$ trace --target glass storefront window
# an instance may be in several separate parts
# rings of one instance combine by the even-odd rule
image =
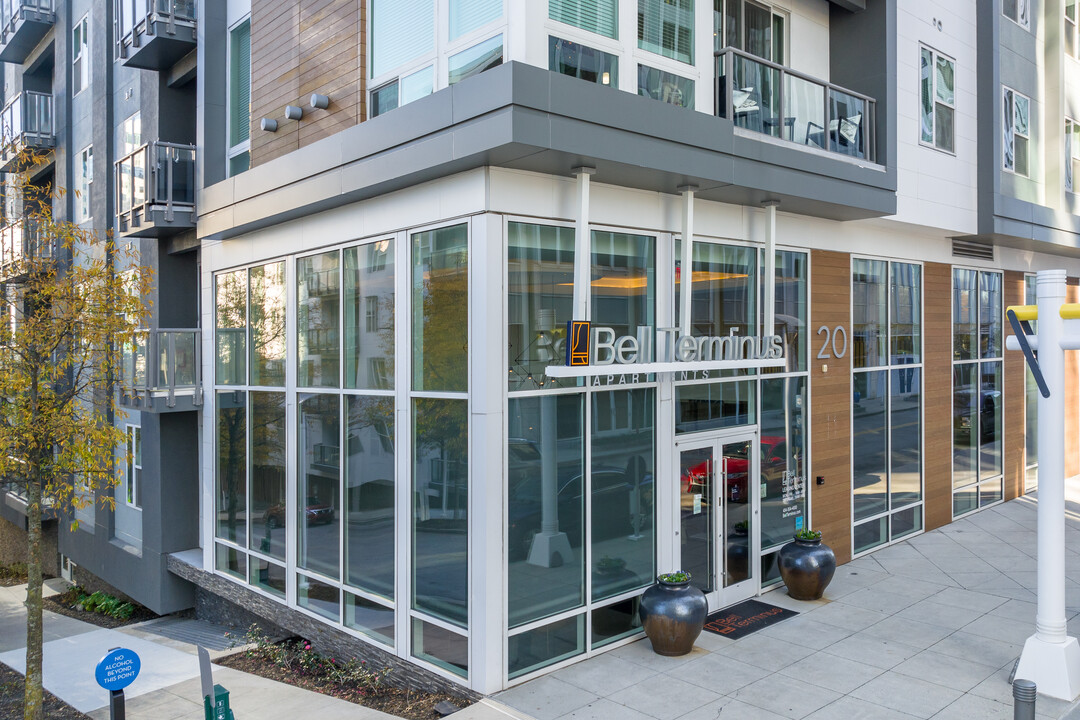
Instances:
[[[584,479],[584,407],[582,394],[511,398],[508,405],[509,446],[508,511],[508,567],[509,627],[514,627],[582,605],[585,600],[584,520],[585,516]]]
[[[286,324],[286,305],[285,266],[284,261],[251,268],[249,282],[251,339],[250,384],[257,386],[285,386]]]
[[[468,226],[463,224],[412,235],[412,307],[413,391],[467,392],[468,284]]]
[[[639,612],[640,604],[640,596],[635,596],[593,610],[591,614],[592,618],[592,628],[591,647],[595,649],[629,636],[641,631]]]
[[[980,358],[984,359],[1001,357],[1002,353],[1003,312],[1002,305],[1002,277],[1001,273],[985,272],[980,272],[979,283],[979,296],[980,300],[979,317]]]
[[[891,507],[900,507],[921,500],[921,406],[921,368],[903,368],[892,370],[890,379],[891,393],[889,422],[890,426],[890,466],[889,487]]]
[[[891,263],[891,281],[890,296],[891,302],[890,335],[891,365],[921,363],[921,266],[904,263]]]
[[[345,466],[345,581],[349,584],[389,599],[394,598],[395,558],[394,510],[395,480],[394,397],[345,396],[347,460]]]
[[[242,545],[246,536],[247,486],[247,432],[246,393],[241,390],[231,391],[219,391],[216,396],[217,428],[216,518],[216,536]]]
[[[757,334],[757,282],[758,252],[753,248],[698,241],[693,244],[691,316],[691,333],[696,336],[726,336],[733,330],[744,336]],[[682,275],[680,267],[676,279],[676,320],[680,324]],[[681,241],[676,243],[676,251],[681,258]]]
[[[303,387],[339,387],[340,325],[340,285],[339,256],[337,250],[318,255],[297,259],[297,320],[298,386]]]
[[[336,622],[340,615],[340,590],[333,586],[303,575],[297,575],[297,604],[302,607]]]
[[[761,548],[765,550],[789,542],[796,531],[805,526],[806,508],[806,377],[764,378],[761,383],[760,467],[762,491],[761,500]]]
[[[286,508],[286,402],[284,393],[264,392],[250,392],[251,443],[251,501],[250,506],[251,522],[249,548],[280,560],[285,560],[286,538],[289,518]]]
[[[412,620],[412,656],[425,660],[450,672],[465,677],[468,673],[468,637],[415,617]]]
[[[1001,362],[985,362],[980,364],[979,427],[980,467],[980,477],[985,478],[1002,473],[1002,451],[1003,447],[1002,428],[1002,406],[1003,396],[1001,391],[1003,387]]]
[[[603,231],[592,231],[591,284],[591,319],[594,324],[613,328],[616,336],[635,335],[639,326],[655,326],[655,237]]]
[[[261,589],[284,600],[286,593],[286,567],[252,556],[249,563],[249,583],[253,586]]]
[[[412,608],[463,627],[468,625],[468,532],[468,437],[467,400],[416,398],[413,402],[412,504]]]
[[[888,402],[887,373],[883,371],[857,373],[854,377],[854,400],[852,424],[853,445],[852,450],[853,469],[854,517],[856,521],[885,512],[888,508],[887,488],[888,480],[887,411]]]
[[[246,364],[247,292],[247,270],[217,274],[216,283],[215,312],[216,320],[216,365],[215,382],[219,385],[242,385],[246,383]]]
[[[510,636],[508,640],[509,657],[508,662],[509,677],[513,678],[583,653],[585,649],[585,614],[580,614],[545,626]]]
[[[753,381],[730,381],[710,384],[690,384],[676,386],[676,434],[703,431],[756,423],[756,395],[757,383]]]
[[[979,335],[978,311],[979,305],[977,292],[978,272],[973,270],[953,269],[953,359],[957,361],[976,359],[976,345]]]
[[[380,642],[393,646],[395,634],[394,617],[394,609],[371,601],[359,596],[345,592],[345,617],[344,624],[348,627],[359,631]]]
[[[297,503],[298,523],[298,567],[321,573],[330,578],[339,579],[340,497],[340,423],[339,396],[335,394],[300,393],[299,398]]]
[[[655,576],[655,434],[653,425],[655,391],[651,388],[592,393],[591,464],[591,552],[592,600],[597,601],[651,584]]]
[[[853,339],[853,362],[855,368],[879,367],[888,363],[887,339],[889,330],[887,297],[888,291],[888,262],[856,258],[852,260],[852,291],[853,313],[852,317]]]
[[[774,333],[784,337],[787,363],[784,372],[795,372],[807,370],[806,333],[808,312],[807,295],[807,254],[798,252],[786,251],[776,251],[775,276]],[[765,369],[765,373],[780,372],[780,370]]]
[[[509,371],[508,387],[510,391],[575,386],[576,379],[545,378],[544,371],[550,364],[562,364],[566,349],[566,323],[572,320],[573,304],[575,232],[573,228],[567,228],[510,222],[508,226],[508,340],[507,359]]]
[[[247,570],[247,558],[246,554],[232,547],[219,543],[215,545],[215,569],[241,579],[242,580],[246,578]]]
[[[388,390],[394,388],[395,346],[394,242],[385,239],[357,247],[348,248],[343,252],[344,278],[345,387],[351,389]]]

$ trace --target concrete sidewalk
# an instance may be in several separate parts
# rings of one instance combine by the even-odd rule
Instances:
[[[736,641],[703,632],[693,653],[677,659],[654,654],[648,640],[641,640],[496,695],[498,700],[542,720],[820,720],[936,718],[942,720],[1009,720],[1014,716],[1008,677],[1027,637],[1034,633],[1036,572],[1036,499],[1028,495],[863,557],[839,568],[823,600],[811,603],[793,601],[782,588],[764,595],[760,600],[799,611],[800,615]],[[1066,525],[1066,588],[1070,636],[1080,631],[1080,482],[1070,482]],[[1040,718],[1080,718],[1073,704],[1039,696],[1036,709]]]

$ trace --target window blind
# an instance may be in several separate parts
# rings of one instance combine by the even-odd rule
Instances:
[[[231,32],[230,60],[230,146],[234,146],[248,140],[250,135],[250,21],[245,21]]]
[[[638,0],[638,30],[639,48],[686,63],[693,64],[694,7],[693,0]],[[768,57],[767,51],[761,56]]]
[[[611,38],[617,39],[618,11],[618,0],[549,0],[549,18],[564,23]]]
[[[487,24],[501,17],[503,12],[503,0],[450,0],[449,7],[449,39],[453,40]]]
[[[378,77],[406,63],[434,50],[434,0],[371,0],[371,77]]]

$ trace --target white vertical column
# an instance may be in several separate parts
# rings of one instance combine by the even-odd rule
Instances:
[[[764,261],[764,314],[762,335],[767,336],[773,334],[775,325],[775,255],[776,213],[779,200],[767,200],[762,203],[766,213]]]
[[[680,305],[679,324],[682,334],[691,336],[692,276],[693,242],[694,232],[694,196],[697,186],[687,185],[678,188],[682,195],[683,202],[682,213],[682,233],[680,267]]]
[[[1066,295],[1066,271],[1048,270],[1037,273],[1039,366],[1050,392],[1050,398],[1038,398],[1039,497],[1037,510],[1038,530],[1038,583],[1036,631],[1026,642],[1015,677],[1034,681],[1041,694],[1072,701],[1080,692],[1080,644],[1066,634],[1064,540],[1064,353],[1061,347],[1064,325],[1059,311]]]
[[[578,203],[575,230],[575,256],[573,305],[574,309],[573,320],[589,320],[589,302],[591,287],[591,237],[589,221],[590,193],[590,177],[596,173],[596,168],[588,167],[577,167],[572,170],[577,180],[577,195]]]

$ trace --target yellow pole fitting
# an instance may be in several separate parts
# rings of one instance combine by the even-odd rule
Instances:
[[[1060,314],[1061,318],[1069,320],[1076,319],[1080,319],[1080,304],[1074,303],[1066,303],[1061,305],[1060,310]]]
[[[1038,313],[1038,309],[1037,305],[1025,305],[1021,306],[1011,306],[1007,308],[1007,312],[1012,311],[1016,316],[1018,321],[1032,321],[1037,320]]]

